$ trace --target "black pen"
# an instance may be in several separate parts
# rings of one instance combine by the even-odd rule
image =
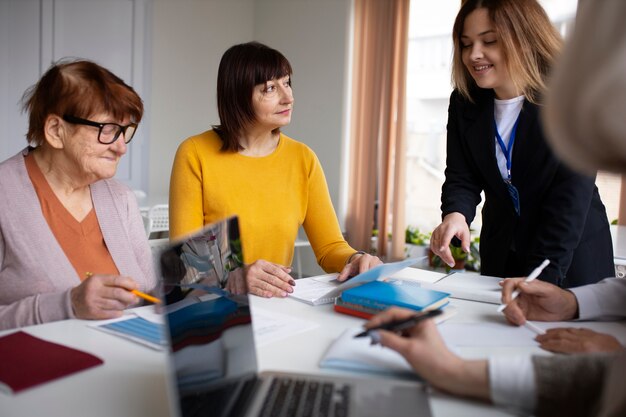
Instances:
[[[400,331],[409,328],[413,326],[420,321],[440,315],[443,311],[441,309],[438,309],[416,314],[405,319],[393,321],[364,331],[354,336],[354,338],[357,338],[369,336],[370,332],[376,330]]]

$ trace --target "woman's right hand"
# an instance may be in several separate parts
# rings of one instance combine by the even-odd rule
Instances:
[[[125,309],[139,302],[139,298],[129,291],[139,288],[137,284],[131,277],[115,275],[92,275],[84,280],[81,284],[71,290],[70,296],[74,313],[77,318],[97,320],[115,318],[120,317]]]
[[[438,388],[454,394],[475,397],[485,400],[489,400],[489,386],[486,360],[467,361],[457,356],[448,349],[437,328],[435,323],[431,318],[420,322],[411,328],[404,330],[399,334],[391,331],[379,330],[377,337],[381,345],[396,351],[405,358],[418,375]],[[415,315],[415,311],[395,307],[378,314],[364,325],[367,330],[393,321],[405,319]]]
[[[251,264],[245,266],[245,278],[249,293],[266,298],[277,297],[286,297],[288,293],[293,293],[293,288],[296,284],[294,279],[289,274],[291,267],[276,264],[263,260],[258,260]]]
[[[432,232],[430,243],[431,251],[438,256],[447,264],[453,268],[455,261],[449,247],[452,238],[456,236],[461,242],[461,247],[465,253],[469,253],[470,239],[470,231],[465,218],[461,213],[455,212],[445,216],[442,223]]]

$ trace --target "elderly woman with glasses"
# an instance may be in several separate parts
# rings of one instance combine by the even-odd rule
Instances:
[[[136,92],[108,70],[92,62],[80,60],[54,64],[24,96],[24,110],[29,113],[28,147],[0,164],[0,274],[0,330],[71,318],[102,319],[119,317],[126,308],[137,304],[139,300],[132,290],[152,291],[156,284],[150,251],[135,198],[130,189],[112,179],[143,114],[143,104]]]

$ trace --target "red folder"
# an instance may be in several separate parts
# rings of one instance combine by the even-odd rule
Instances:
[[[0,387],[5,388],[15,393],[95,366],[104,364],[100,358],[85,352],[55,343],[40,339],[21,331],[0,337]]]

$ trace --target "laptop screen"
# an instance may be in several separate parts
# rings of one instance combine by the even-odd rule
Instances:
[[[250,310],[245,288],[242,251],[237,217],[231,217],[210,225],[192,235],[172,244],[160,253],[158,265],[162,281],[166,335],[169,339],[170,367],[173,375],[174,401],[178,401],[180,414],[185,417],[198,415],[225,416],[240,415],[245,404],[241,396],[251,391],[256,381],[257,364]]]

